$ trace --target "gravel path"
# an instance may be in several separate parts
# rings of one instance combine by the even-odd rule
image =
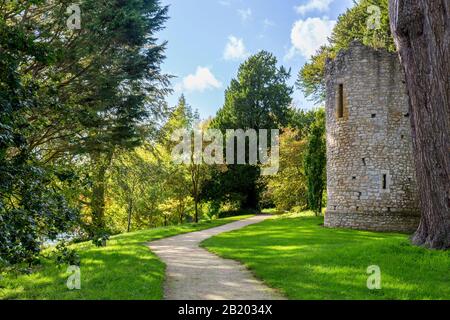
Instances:
[[[284,299],[284,297],[255,278],[251,272],[238,262],[221,258],[198,246],[202,241],[218,234],[242,228],[246,226],[260,222],[270,217],[261,215],[218,227],[159,240],[149,243],[150,248],[166,265],[166,278],[164,292],[164,299],[169,300],[271,300]]]

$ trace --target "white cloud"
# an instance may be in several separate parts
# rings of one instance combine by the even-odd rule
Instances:
[[[269,27],[274,27],[276,24],[272,21],[266,18],[263,22],[264,26],[264,27],[268,28]]]
[[[219,3],[219,4],[223,6],[227,6],[227,7],[231,5],[232,4],[228,1],[224,0],[220,0]]]
[[[208,89],[216,89],[222,87],[222,83],[216,79],[216,78],[207,67],[202,67],[198,66],[195,74],[191,74],[183,78],[182,82],[178,84],[175,88],[178,91],[198,91],[202,92]]]
[[[328,42],[328,38],[331,34],[336,22],[325,17],[323,18],[308,18],[305,20],[299,20],[294,23],[291,33],[291,38],[292,46],[285,58],[288,59],[292,58],[297,53],[301,54],[303,57],[308,58],[315,54],[320,47]]]
[[[251,18],[252,16],[252,10],[249,8],[245,9],[240,9],[237,11],[239,15],[240,16],[242,21],[245,22]]]
[[[227,60],[241,60],[247,57],[248,56],[248,52],[246,50],[245,45],[242,39],[236,37],[232,35],[228,37],[228,41],[225,48],[224,55],[224,59]]]
[[[296,12],[302,15],[304,15],[309,12],[314,11],[318,11],[323,12],[328,10],[330,5],[334,0],[308,0],[308,2],[307,3],[302,5],[296,6],[295,7]]]

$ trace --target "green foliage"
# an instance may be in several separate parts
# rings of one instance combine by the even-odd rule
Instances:
[[[278,174],[261,179],[266,188],[263,194],[263,201],[267,207],[275,206],[277,210],[282,212],[292,210],[296,208],[299,210],[310,209],[320,213],[322,207],[326,182],[326,154],[325,131],[325,113],[323,109],[319,109],[306,111],[299,109],[291,108],[289,114],[289,127],[284,129],[280,137],[280,166]]]
[[[158,215],[162,213],[158,211],[158,204],[164,200],[166,194],[162,189],[162,183],[166,177],[164,168],[154,156],[144,148],[140,148],[133,151],[125,151],[118,152],[112,162],[108,183],[108,190],[106,195],[108,203],[106,210],[106,223],[109,228],[116,232],[122,232],[161,225]]]
[[[96,232],[93,236],[92,242],[95,246],[100,247],[106,247],[107,241],[108,239],[109,241],[110,236],[108,232],[100,230],[96,230]]]
[[[324,109],[319,109],[316,113],[316,117],[315,121],[311,126],[307,149],[304,158],[304,168],[307,179],[308,208],[319,214],[322,210],[323,193],[324,193],[326,186],[326,149],[325,126],[325,113]]]
[[[177,129],[194,129],[199,119],[198,113],[192,109],[183,96],[181,96],[178,104],[175,106],[155,138],[146,142],[143,146],[132,151],[124,149],[118,150],[112,160],[108,176],[106,198],[107,203],[105,220],[108,227],[115,232],[123,232],[151,227],[165,226],[194,220],[202,217],[199,209],[195,215],[195,195],[194,188],[200,185],[206,172],[204,166],[192,163],[180,165],[173,163],[171,154],[173,149],[178,142],[170,140],[172,135]]]
[[[45,238],[55,239],[58,233],[67,231],[77,219],[76,211],[68,206],[58,186],[64,183],[65,178],[57,176],[53,168],[38,163],[36,155],[31,152],[29,136],[32,129],[27,118],[27,113],[36,113],[47,101],[37,98],[42,85],[38,80],[22,73],[22,61],[33,61],[42,68],[52,66],[55,51],[46,42],[36,41],[36,36],[26,21],[20,24],[12,22],[15,13],[31,5],[17,2],[8,2],[0,15],[0,180],[0,258],[3,266],[25,262],[30,265],[37,262],[41,243]],[[42,1],[35,1],[37,6]]]
[[[278,68],[276,56],[265,51],[261,51],[247,59],[240,67],[236,79],[232,80],[225,93],[225,103],[211,123],[211,127],[220,129],[225,133],[225,129],[270,129],[282,128],[287,125],[289,118],[289,110],[293,88],[286,85],[291,73],[282,66]],[[217,166],[211,174],[211,178],[206,182],[201,196],[207,200],[224,202],[229,201],[240,201],[242,209],[257,209],[263,187],[259,182],[260,168],[256,166],[244,165]]]
[[[388,7],[388,0],[361,0],[356,2],[354,6],[346,11],[344,14],[340,15],[331,36],[329,45],[321,47],[315,55],[311,57],[311,60],[305,64],[299,72],[296,85],[304,92],[305,96],[316,102],[323,102],[325,98],[325,66],[327,59],[333,59],[340,50],[348,48],[349,44],[354,41],[358,41],[368,46],[379,49],[384,49],[394,52],[396,49],[390,29]],[[371,18],[376,13],[369,10],[370,6],[377,6],[380,10],[380,26],[375,28],[367,26],[373,22]]]
[[[287,120],[288,108],[291,102],[291,96],[293,92],[293,88],[287,85],[290,75],[290,71],[286,70],[283,66],[277,68],[277,60],[274,55],[265,51],[261,51],[247,59],[239,68],[237,78],[232,80],[230,85],[225,92],[225,104],[218,112],[212,123],[212,127],[218,128],[223,130],[230,129],[266,129],[279,128],[287,125]]]
[[[317,103],[319,103],[325,100],[325,84],[324,80],[325,72],[325,68],[327,59],[334,57],[332,51],[328,46],[322,46],[316,54],[312,56],[310,61],[305,64],[300,71],[298,75],[298,79],[295,85],[302,90],[305,96]]]
[[[81,262],[80,257],[74,249],[68,247],[66,243],[62,240],[56,247],[56,252],[55,257],[57,266],[68,265],[72,266],[70,265],[80,266]]]
[[[296,206],[305,207],[306,205],[307,191],[306,178],[302,162],[304,154],[306,150],[306,139],[301,135],[299,130],[289,129],[285,129],[280,138],[280,168],[277,175],[266,177],[267,187],[265,194],[266,197],[270,197],[277,209],[282,211],[291,209]]]
[[[83,204],[85,212],[92,212],[91,220],[84,217],[85,224],[93,224],[100,229],[104,228],[105,184],[115,149],[127,149],[141,145],[145,137],[152,133],[165,111],[164,95],[168,92],[169,77],[161,73],[160,65],[164,58],[165,43],[160,44],[155,36],[167,19],[167,7],[161,6],[159,0],[107,1],[85,0],[81,5],[83,27],[79,30],[70,30],[66,27],[68,0],[37,1],[3,1],[0,16],[0,251],[2,264],[35,263],[42,242],[81,225],[76,212]],[[90,228],[91,235],[96,231]]]

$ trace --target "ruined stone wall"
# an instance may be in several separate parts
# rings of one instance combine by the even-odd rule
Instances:
[[[339,53],[336,59],[327,63],[326,78],[327,99],[326,104],[327,138],[327,173],[328,205],[325,220],[325,227],[340,227],[381,231],[393,231],[412,232],[416,230],[420,219],[414,167],[413,163],[411,130],[408,109],[408,102],[403,73],[397,55],[381,50],[375,50],[354,42],[347,51]],[[341,103],[342,109],[338,111]]]

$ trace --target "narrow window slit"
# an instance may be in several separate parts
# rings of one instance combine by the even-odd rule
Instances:
[[[343,118],[344,114],[344,88],[343,84],[339,84],[338,93],[338,111],[337,109],[338,118]]]
[[[383,182],[382,186],[383,190],[387,190],[387,174],[383,174]]]

